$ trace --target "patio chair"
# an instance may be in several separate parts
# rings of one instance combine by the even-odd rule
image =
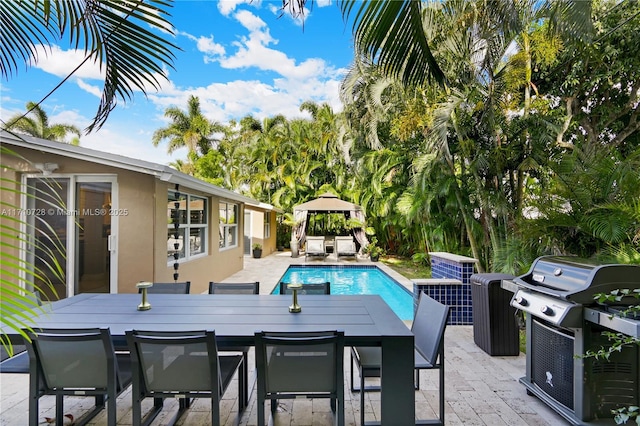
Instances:
[[[444,334],[449,312],[449,308],[423,293],[420,297],[419,303],[411,329],[415,337],[415,388],[419,390],[419,371],[423,369],[439,369],[439,418],[435,421],[419,421],[415,424],[435,424],[444,425],[444,400],[445,396],[444,369]],[[365,377],[381,377],[381,364],[382,350],[377,347],[352,347],[351,354],[351,392],[361,391],[360,404],[361,424],[364,425],[365,412],[364,407],[365,391],[380,390],[380,387],[365,387]],[[354,361],[357,366],[360,377],[360,387],[355,389],[353,372],[354,368]]]
[[[180,397],[178,411],[169,424],[173,426],[190,406],[191,398],[210,398],[212,415],[211,424],[215,426],[220,425],[220,404],[222,396],[231,382],[236,371],[238,371],[240,384],[244,379],[242,366],[244,358],[240,355],[219,356],[214,331],[170,332],[130,330],[126,332],[131,351],[133,377],[132,398],[133,402],[132,415],[133,426],[149,425],[162,410],[164,399]],[[148,397],[154,397],[154,407],[142,417],[142,401]],[[243,386],[238,386],[239,415],[243,408],[244,394]]]
[[[190,294],[190,281],[185,282],[165,283],[153,283],[153,286],[147,288],[147,294]],[[138,293],[142,293],[142,289],[139,289]]]
[[[29,394],[29,426],[39,425],[39,398],[45,395],[56,395],[56,425],[62,425],[64,417],[63,399],[65,395],[82,396],[93,396],[96,400],[93,408],[73,424],[83,425],[94,417],[104,408],[107,400],[107,422],[109,426],[116,426],[116,397],[131,383],[131,366],[129,354],[116,355],[112,343],[109,329],[42,329],[35,332],[24,330],[30,340],[25,339],[30,363]]]
[[[305,294],[330,294],[330,282],[324,282],[322,283],[305,283],[301,284],[302,288],[298,290],[298,295]],[[293,290],[287,287],[291,283],[279,282],[279,295],[289,294],[293,294]]]
[[[351,257],[356,258],[357,252],[355,243],[353,237],[349,236],[335,236],[335,248],[336,256],[338,260],[342,257]]]
[[[257,280],[256,282],[236,283],[227,283],[209,282],[209,294],[259,294],[259,283]]]
[[[307,257],[322,257],[323,261],[327,255],[325,245],[325,238],[322,236],[307,236],[306,238],[305,259],[306,262]]]
[[[209,294],[259,294],[259,281],[242,283],[237,282],[231,283],[227,283],[209,282]],[[246,408],[248,404],[249,390],[248,380],[249,382],[248,367],[248,353],[251,348],[250,346],[245,346],[241,347],[225,347],[221,349],[224,351],[241,352],[244,358],[243,364],[245,381],[243,384],[245,388],[244,390],[245,400],[242,402]]]
[[[272,332],[262,331],[256,333],[256,364],[258,376],[257,396],[258,426],[266,425],[264,408],[265,400],[271,400],[271,410],[274,414],[278,405],[278,399],[293,399],[302,397],[313,398],[331,398],[331,409],[336,413],[338,426],[343,426],[345,422],[344,413],[344,384],[343,373],[344,333],[340,331],[300,332]]]

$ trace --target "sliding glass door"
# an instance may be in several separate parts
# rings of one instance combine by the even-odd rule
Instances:
[[[43,292],[43,299],[55,300],[82,293],[107,293],[116,291],[117,264],[116,249],[117,216],[111,216],[117,196],[117,185],[115,176],[74,175],[69,177],[29,177],[26,182],[28,195],[26,201],[28,243],[27,258],[28,265],[34,266],[34,282]],[[46,286],[45,275],[53,287]]]

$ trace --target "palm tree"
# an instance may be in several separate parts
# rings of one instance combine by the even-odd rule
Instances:
[[[60,142],[65,142],[69,133],[76,135],[69,143],[76,146],[80,143],[79,139],[81,132],[75,125],[60,123],[50,125],[48,116],[44,110],[37,104],[33,102],[27,102],[26,107],[29,112],[26,114],[18,114],[9,119],[6,126],[6,130],[14,130],[21,133],[44,139]]]
[[[178,149],[187,147],[190,157],[198,152],[203,155],[207,153],[217,141],[211,136],[215,133],[225,132],[225,127],[216,122],[212,122],[203,115],[200,106],[199,98],[191,95],[188,100],[187,112],[175,107],[170,107],[166,109],[164,115],[172,121],[167,127],[161,128],[155,131],[152,138],[152,143],[157,147],[162,140],[168,140],[167,152],[171,153]]]

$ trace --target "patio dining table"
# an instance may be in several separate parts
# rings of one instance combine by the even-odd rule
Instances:
[[[254,333],[259,330],[289,332],[294,331],[344,330],[346,346],[380,346],[382,351],[381,404],[381,424],[404,426],[415,423],[415,408],[413,375],[414,355],[414,337],[411,331],[378,295],[299,295],[298,301],[302,308],[301,313],[290,313],[288,308],[292,301],[291,296],[265,295],[151,294],[147,296],[152,309],[144,311],[136,309],[142,298],[137,294],[90,294],[86,293],[44,305],[44,311],[34,318],[31,325],[35,328],[73,328],[108,327],[113,337],[120,339],[131,329],[172,331],[199,330],[215,330],[219,347],[254,346]],[[17,344],[22,340],[14,331],[4,327],[0,331]]]

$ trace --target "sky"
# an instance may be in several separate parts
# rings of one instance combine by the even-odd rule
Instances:
[[[281,12],[282,0],[175,0],[170,20],[174,26],[175,37],[171,41],[182,49],[175,52],[174,69],[167,69],[168,81],[162,83],[161,90],[146,93],[136,92],[133,99],[124,103],[120,100],[101,129],[80,137],[81,146],[162,164],[186,158],[185,148],[168,155],[166,142],[154,147],[151,141],[153,132],[169,123],[164,116],[165,109],[174,106],[186,111],[189,95],[198,96],[205,117],[224,124],[250,114],[259,119],[281,114],[290,118],[307,116],[298,108],[306,100],[330,104],[336,112],[342,109],[339,99],[339,85],[353,59],[353,47],[350,24],[345,24],[338,6],[330,0],[315,0],[306,12],[304,22]],[[24,112],[28,101],[38,102],[83,60],[83,52],[74,50],[62,42],[48,54],[41,54],[37,63],[29,68],[22,67],[0,86],[0,118],[5,121],[13,115]],[[99,106],[102,84],[101,70],[94,64],[86,64],[41,104],[51,124],[72,124],[83,130],[89,125]]]

